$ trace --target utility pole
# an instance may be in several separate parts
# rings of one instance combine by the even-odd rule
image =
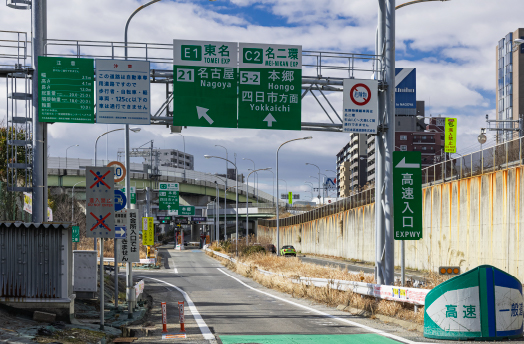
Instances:
[[[32,59],[32,64],[34,69],[32,81],[33,131],[32,190],[33,197],[32,202],[32,221],[36,223],[47,222],[47,123],[39,121],[39,115],[38,106],[39,100],[38,77],[38,57],[45,55],[44,47],[47,39],[47,0],[41,0],[39,1],[32,1],[32,44],[33,48]]]
[[[377,155],[376,182],[375,190],[376,196],[375,208],[376,214],[376,248],[375,277],[378,284],[392,284],[394,280],[394,243],[392,214],[393,192],[392,173],[393,169],[392,162],[392,153],[394,149],[395,70],[395,0],[379,0],[376,53],[383,62],[382,67],[379,71],[378,79],[385,81],[379,93],[379,117],[378,134],[376,138],[376,151]]]

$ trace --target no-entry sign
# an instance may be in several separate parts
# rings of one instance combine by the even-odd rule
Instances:
[[[376,134],[378,121],[378,81],[372,80],[345,79],[343,83],[344,92],[343,97],[344,116],[343,131],[346,132],[364,134]]]

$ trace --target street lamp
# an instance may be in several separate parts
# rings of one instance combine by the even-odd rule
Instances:
[[[288,194],[288,188],[287,181],[284,180],[280,178],[279,181],[283,181],[286,185],[286,194]]]
[[[269,170],[272,168],[264,168],[262,169],[252,170],[248,175],[246,179],[246,245],[249,245],[249,189],[248,191],[249,183],[249,176],[253,173],[257,173],[255,172],[265,170]]]
[[[444,2],[445,1],[451,1],[449,0],[416,0],[412,1],[399,5],[395,7],[395,10],[397,10],[401,8],[409,5],[423,2],[438,1]]]
[[[276,173],[277,187],[276,192],[278,196],[279,194],[279,185],[278,181],[279,177],[278,173],[279,169],[278,160],[278,154],[281,147],[286,144],[293,141],[301,140],[312,139],[312,136],[307,136],[309,137],[298,138],[286,141],[279,146],[276,152]],[[280,254],[279,250],[280,244],[279,246],[280,241],[279,234],[279,205],[277,200],[276,212],[277,232],[277,256],[281,255]]]
[[[217,238],[217,243],[219,240],[219,220],[220,222],[219,215],[219,206],[220,208],[219,201],[218,184],[215,180],[215,182],[217,189],[217,213],[216,217],[217,221],[216,220],[217,226],[217,234],[216,232]],[[228,239],[227,238],[226,227],[226,215],[224,217],[225,224],[224,222],[224,240]],[[223,179],[215,175],[214,177],[219,179],[223,181],[225,186],[225,184],[228,178],[224,179]],[[226,214],[226,202],[224,202],[225,209],[224,212]],[[225,187],[224,187],[224,191],[226,195],[227,188]]]
[[[95,142],[94,149],[94,166],[97,166],[97,144],[99,139],[104,136],[110,133],[118,131],[125,130],[124,128],[118,128],[120,129],[115,129],[104,133],[98,136]],[[135,133],[140,132],[141,130],[141,128],[131,128],[130,130]],[[127,166],[126,169],[127,171]],[[127,193],[127,188],[126,191]]]
[[[516,38],[513,41],[513,51],[517,51],[519,46],[524,43],[524,39]]]
[[[228,152],[227,148],[221,145],[215,145],[215,147],[220,147],[226,150],[226,167],[224,197],[224,210],[225,208],[224,215],[224,236],[225,236],[224,240],[227,240],[227,216],[226,212],[227,206],[227,192],[228,186],[227,188],[228,172]]]
[[[67,152],[69,148],[76,147],[80,146],[77,144],[76,145],[72,145],[67,148],[66,149],[66,165],[65,169],[67,169],[68,155],[67,156],[68,152]]]
[[[256,179],[256,195],[257,203],[259,198],[258,195],[258,173],[255,173]],[[253,164],[253,169],[256,169],[255,162],[251,159],[247,158],[243,158],[243,160],[248,160],[252,162]]]
[[[318,189],[319,195],[318,193],[319,202],[320,204],[320,169],[317,165],[310,163],[304,163],[307,165],[311,165],[317,167],[318,171],[319,171],[318,174],[319,175],[318,180]],[[323,200],[322,203],[323,205]]]
[[[230,163],[235,167],[236,191],[236,256],[238,256],[238,169],[235,163],[221,157],[206,155],[203,156],[207,159],[214,158],[225,160]],[[227,180],[227,176],[226,174],[226,178]]]

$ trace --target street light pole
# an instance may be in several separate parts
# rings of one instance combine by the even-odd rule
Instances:
[[[133,309],[135,301],[135,295],[133,286],[132,263],[126,263],[126,288],[128,304],[128,319],[133,319]],[[125,124],[125,167],[126,171],[125,182],[126,198],[130,200],[130,186],[131,188],[130,179],[130,155],[129,124]],[[128,28],[131,20],[138,12],[154,3],[155,3],[161,0],[152,0],[147,3],[139,7],[131,14],[126,23],[124,35],[124,43],[125,60],[128,60]],[[126,203],[126,209],[130,209],[130,202]],[[103,297],[101,297],[101,306],[103,310]],[[103,320],[102,318],[101,329],[103,329]],[[101,295],[103,295],[102,291]]]
[[[68,156],[68,152],[67,152],[69,148],[76,147],[80,146],[77,143],[76,145],[72,145],[67,148],[66,149],[66,164],[65,169],[67,169]]]
[[[256,185],[255,189],[257,194],[256,197],[258,203],[258,173],[255,174],[256,178]],[[253,164],[253,170],[257,169],[256,168],[255,163],[252,159],[246,158],[241,159],[244,160],[248,160],[252,162]]]
[[[319,195],[318,193],[319,202],[320,204],[320,169],[317,165],[310,163],[306,163],[306,165],[312,165],[316,167],[317,167],[318,171],[319,171],[318,174],[318,189]],[[324,203],[322,200],[322,204]]]
[[[238,169],[236,164],[228,160],[221,157],[206,155],[203,156],[207,159],[212,158],[216,158],[220,159],[225,160],[230,163],[235,167],[236,191],[236,256],[238,256]],[[226,179],[227,181],[227,177],[226,175]]]
[[[273,192],[273,205],[275,208],[275,173],[271,170],[267,170],[272,173],[273,177],[273,190],[272,188]]]
[[[249,176],[253,173],[257,173],[255,172],[265,170],[269,170],[272,168],[262,168],[264,169],[253,170],[249,173],[246,179],[246,245],[249,245],[249,189],[248,191],[249,183]]]
[[[221,145],[215,145],[215,147],[221,147],[225,149],[226,153],[226,165],[225,184],[224,203],[224,240],[227,240],[227,211],[226,213],[227,205],[227,192],[228,186],[227,188],[228,172],[228,152],[227,148]]]
[[[300,140],[313,139],[311,138],[313,137],[309,136],[307,137],[299,138],[286,141],[279,146],[276,152],[276,174],[277,186],[276,190],[277,196],[279,193],[279,182],[278,184],[279,177],[279,173],[278,157],[279,151],[283,145],[284,145],[290,142]],[[281,255],[280,254],[279,249],[280,251],[280,246],[279,225],[279,200],[277,199],[276,213],[277,233],[277,256]]]
[[[183,140],[183,146],[184,158],[183,162],[184,166],[184,183],[186,180],[186,162],[185,164],[186,157],[185,140],[185,139],[184,135],[183,135],[179,133],[176,134],[182,136]],[[180,162],[180,159],[179,160]]]
[[[215,182],[217,186],[217,210],[216,217],[217,231],[216,229],[217,238],[216,236],[217,244],[219,241],[219,220],[220,222],[219,213],[220,205],[219,200],[219,196],[218,185],[216,181]],[[223,181],[225,186],[225,184],[227,180],[227,178],[223,179],[215,175],[214,177],[219,179]],[[224,193],[226,194],[227,189],[228,188],[224,187]],[[226,212],[226,208],[225,207],[224,212]]]

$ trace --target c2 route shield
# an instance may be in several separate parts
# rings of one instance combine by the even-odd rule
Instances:
[[[93,78],[94,66],[94,59],[53,57],[38,56],[38,67],[39,73],[38,78],[39,90],[38,94],[39,120],[43,122],[90,123],[94,123],[94,76]]]
[[[421,152],[413,152],[395,151],[393,154],[393,184],[394,218],[394,240],[418,240],[422,239],[423,232],[422,227],[422,194],[421,171]]]
[[[86,169],[86,237],[90,237],[109,238],[113,239],[115,237],[114,233],[115,221],[114,215],[115,211],[114,204],[114,169],[111,167],[88,167]]]
[[[239,69],[239,93],[238,128],[293,130],[301,130],[301,96],[302,74],[302,47],[294,45],[239,43],[240,54]]]
[[[225,42],[178,40],[174,40],[173,92],[174,96],[173,105],[173,125],[180,126],[217,127],[237,128],[237,43]]]

